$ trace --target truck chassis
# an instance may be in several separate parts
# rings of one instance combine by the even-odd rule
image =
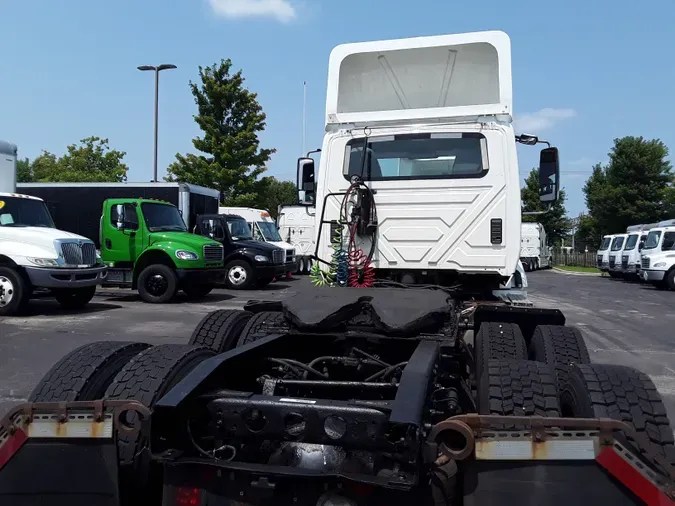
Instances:
[[[83,504],[191,506],[238,504],[324,504],[365,505],[394,504],[466,505],[551,504],[672,504],[674,437],[661,400],[650,378],[628,367],[591,364],[579,331],[566,325],[561,311],[518,307],[462,299],[442,290],[324,289],[302,292],[282,302],[253,301],[242,311],[222,310],[208,314],[195,330],[188,345],[149,345],[138,343],[98,342],[76,349],[55,365],[31,395],[32,403],[19,406],[0,425],[0,501],[4,504]],[[46,486],[34,487],[34,473],[48,477]]]

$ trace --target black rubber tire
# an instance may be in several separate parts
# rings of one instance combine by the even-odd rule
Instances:
[[[254,342],[265,337],[271,333],[281,332],[285,330],[287,326],[283,313],[274,311],[265,311],[253,315],[242,331],[236,346],[239,347]]]
[[[667,286],[669,290],[675,290],[675,268],[670,268],[672,269],[668,271],[664,277],[664,281]]]
[[[231,349],[235,346],[243,329],[254,314],[240,310],[217,310],[206,315],[195,328],[189,341],[189,345],[206,347],[217,353],[222,353]]]
[[[153,264],[146,267],[139,275],[137,282],[137,286],[139,294],[143,300],[149,303],[166,303],[173,299],[178,289],[178,280],[175,271],[170,267],[163,264]],[[159,275],[165,278],[167,285],[166,290],[160,295],[155,295],[149,292],[146,286],[148,279],[154,275]]]
[[[71,310],[80,309],[84,307],[92,300],[95,295],[97,287],[95,285],[90,287],[77,288],[73,289],[58,289],[53,291],[54,299],[65,309],[69,309]]]
[[[187,284],[183,287],[183,291],[189,299],[193,300],[197,300],[207,296],[215,287],[214,285],[210,284]]]
[[[138,354],[122,368],[108,388],[105,395],[106,399],[136,400],[151,409],[157,401],[200,363],[204,360],[215,355],[213,351],[206,348],[183,345],[166,344],[152,347]],[[143,451],[149,443],[149,434],[142,432],[132,435],[122,432],[118,434],[118,453],[120,496],[120,504],[135,506],[160,503],[162,490],[161,466],[151,463],[148,452]],[[133,415],[128,422],[133,423]]]
[[[96,400],[103,397],[107,389],[117,374],[134,356],[150,347],[149,343],[141,343],[114,341],[101,341],[80,346],[66,355],[53,366],[43,377],[28,398],[28,402],[63,402]]]
[[[576,418],[608,418],[625,422],[635,429],[638,440],[622,435],[623,439],[642,453],[650,450],[666,458],[671,464],[675,464],[675,448],[672,429],[661,397],[651,379],[645,374],[631,367],[606,364],[574,364],[569,369],[567,380],[561,391],[561,403],[563,416],[570,416]]]
[[[225,276],[225,281],[227,288],[234,290],[242,290],[251,289],[254,285],[255,279],[252,267],[246,260],[237,259],[228,263],[225,268],[226,273]],[[235,267],[242,267],[246,273],[245,281],[241,285],[236,285],[231,282],[229,278],[229,271]]]
[[[570,363],[591,364],[589,353],[581,333],[577,328],[565,326],[541,325],[535,328],[529,347],[529,356],[530,360],[546,363],[553,367],[556,374],[556,382],[559,390],[566,381]]]
[[[548,365],[543,363],[521,360],[498,360],[492,359],[487,362],[484,373],[478,382],[478,396],[477,403],[478,413],[487,415],[560,417],[560,404],[553,369]],[[517,425],[510,425],[511,428],[517,428]],[[509,426],[501,426],[500,428],[507,429]]]
[[[498,322],[485,322],[481,324],[475,339],[476,361],[476,379],[480,378],[488,360],[493,359],[504,359],[527,360],[527,346],[519,326],[517,324]]]
[[[0,301],[0,316],[10,316],[19,315],[25,312],[32,290],[29,282],[24,278],[20,272],[10,266],[2,265],[0,268],[0,278],[5,277],[8,279],[12,286],[13,293],[12,298],[9,303],[3,305]]]

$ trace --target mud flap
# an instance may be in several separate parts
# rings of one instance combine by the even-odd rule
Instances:
[[[24,404],[15,408],[0,421],[0,504],[15,506],[33,506],[37,504],[48,504],[52,506],[119,506],[117,450],[114,425],[119,413],[136,409],[127,402],[99,402],[89,402]],[[148,410],[139,404],[142,414]]]

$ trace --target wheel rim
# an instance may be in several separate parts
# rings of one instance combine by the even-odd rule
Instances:
[[[0,276],[0,307],[4,307],[10,303],[14,296],[15,288],[11,280],[4,276]]]
[[[153,274],[147,279],[146,284],[146,288],[149,293],[154,296],[161,296],[167,291],[168,287],[168,282],[166,278],[160,274]]]
[[[241,266],[234,266],[229,270],[228,275],[228,279],[230,283],[236,286],[241,286],[246,282],[247,278],[247,273],[245,269]]]

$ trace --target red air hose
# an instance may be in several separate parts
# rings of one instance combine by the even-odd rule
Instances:
[[[349,226],[349,244],[348,248],[349,268],[348,287],[365,288],[373,287],[376,279],[375,270],[368,255],[361,249],[356,247],[356,229],[359,224],[355,223]]]

